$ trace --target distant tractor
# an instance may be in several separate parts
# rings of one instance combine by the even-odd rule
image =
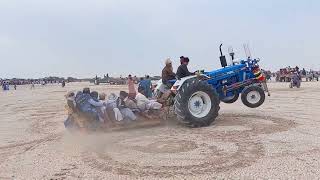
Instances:
[[[276,73],[277,74],[276,79],[277,82],[290,82],[293,74],[295,72],[295,68],[293,68],[287,67],[289,68],[285,68],[279,69],[281,70]]]
[[[173,80],[172,79],[173,85],[171,89],[172,98],[168,98],[173,106],[175,110],[178,120],[188,126],[197,127],[209,126],[216,118],[220,109],[220,101],[227,103],[235,103],[241,94],[241,99],[244,105],[251,108],[256,108],[262,105],[265,100],[265,91],[269,94],[265,78],[258,65],[259,59],[252,59],[250,53],[249,49],[246,45],[245,48],[247,58],[238,61],[234,60],[234,52],[228,52],[232,58],[232,64],[228,66],[226,60],[226,58],[221,51],[222,43],[220,46],[220,62],[223,68],[217,70],[206,72],[205,71],[197,74],[179,79]],[[160,97],[164,86],[160,79],[155,90],[156,96]]]

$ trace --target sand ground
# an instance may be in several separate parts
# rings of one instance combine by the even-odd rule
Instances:
[[[18,91],[0,92],[0,179],[166,179],[279,179],[319,179],[320,172],[320,83],[316,82],[302,83],[302,89],[289,89],[286,83],[269,83],[272,94],[266,101],[262,107],[255,109],[246,108],[240,101],[230,105],[221,103],[220,115],[211,127],[192,129],[184,127],[173,122],[155,127],[116,132],[85,135],[81,134],[69,134],[64,127],[63,122],[66,118],[65,103],[64,95],[71,90],[79,90],[88,85],[83,83],[69,84],[64,89],[57,85],[37,86],[35,90],[30,90],[28,86],[18,87]],[[125,87],[100,85],[90,87],[101,92],[116,92]]]

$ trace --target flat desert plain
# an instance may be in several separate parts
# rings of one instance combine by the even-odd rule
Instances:
[[[202,128],[188,128],[178,124],[173,118],[167,123],[158,126],[112,132],[105,132],[85,134],[76,133],[72,134],[65,130],[63,123],[67,116],[65,108],[65,100],[64,95],[69,91],[76,91],[88,86],[93,90],[106,93],[115,92],[127,88],[123,86],[109,86],[105,85],[95,86],[84,83],[72,83],[63,88],[57,85],[36,86],[35,90],[30,90],[30,86],[19,86],[17,91],[0,92],[0,179],[319,179],[320,173],[320,83],[316,82],[302,83],[301,89],[290,89],[288,83],[269,83],[272,97],[267,97],[265,103],[257,109],[251,109],[244,106],[239,99],[235,104],[227,104],[221,103],[220,115],[211,126]]]

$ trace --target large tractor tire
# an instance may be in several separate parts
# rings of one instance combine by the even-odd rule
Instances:
[[[186,125],[190,127],[201,127],[208,126],[215,120],[218,115],[220,100],[218,95],[215,89],[205,81],[201,81],[197,79],[191,79],[183,84],[183,86],[179,90],[176,96],[175,103],[175,112],[177,116],[179,121]]]
[[[264,103],[265,99],[265,95],[264,91],[261,87],[257,86],[248,86],[243,90],[241,95],[241,99],[244,105],[251,108],[256,108],[260,106]]]

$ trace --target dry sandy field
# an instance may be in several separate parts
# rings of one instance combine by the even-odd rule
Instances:
[[[95,86],[81,83],[69,84],[64,88],[57,85],[38,86],[32,91],[29,86],[19,86],[17,91],[0,92],[0,179],[167,179],[319,179],[320,173],[320,83],[316,82],[303,83],[301,89],[289,89],[287,83],[268,83],[271,90],[271,97],[267,97],[264,105],[256,109],[251,109],[244,106],[239,99],[235,104],[221,104],[220,115],[211,126],[203,128],[188,128],[178,124],[172,118],[170,123],[163,124],[158,126],[112,132],[104,132],[88,134],[72,134],[65,130],[63,122],[66,118],[65,103],[64,95],[69,91],[77,91],[88,85],[91,89],[106,93],[117,92],[126,87],[105,85]]]

